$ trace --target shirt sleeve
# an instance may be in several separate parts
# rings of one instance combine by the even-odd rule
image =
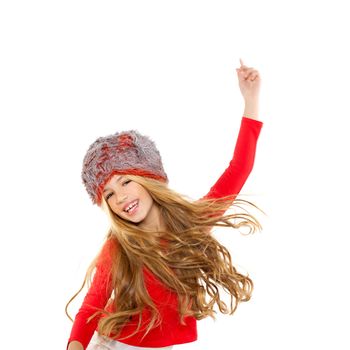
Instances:
[[[238,195],[253,168],[257,142],[263,123],[259,121],[243,116],[234,151],[233,156],[228,166],[216,182],[210,189],[210,191],[201,199],[212,198],[219,198],[232,195],[232,201]]]
[[[99,258],[96,264],[96,270],[89,289],[78,312],[75,317],[66,349],[68,349],[69,343],[75,340],[80,342],[83,346],[85,350],[90,341],[97,326],[98,322],[102,315],[98,315],[92,319],[88,324],[87,319],[97,311],[96,307],[101,308],[105,307],[112,293],[111,282],[111,264],[112,264],[110,251],[111,245],[111,241],[110,239],[106,241],[103,247]]]

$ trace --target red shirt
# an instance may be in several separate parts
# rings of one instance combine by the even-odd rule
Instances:
[[[142,322],[141,331],[132,337],[118,341],[131,345],[142,347],[161,347],[197,341],[197,321],[192,315],[185,318],[186,326],[180,324],[180,320],[177,310],[178,296],[166,287],[158,278],[145,267],[144,269],[145,285],[162,318],[162,324],[149,332],[145,338],[141,341],[150,319],[150,312],[146,307],[142,315]],[[253,167],[257,142],[263,123],[243,116],[232,160],[229,165],[207,194],[203,197],[216,198],[239,193],[250,173]],[[87,324],[87,319],[97,310],[89,307],[89,305],[101,308],[105,307],[108,302],[107,310],[112,311],[113,303],[108,303],[112,292],[109,275],[111,263],[110,250],[114,241],[107,240],[102,249],[91,285],[78,312],[75,317],[67,347],[71,341],[76,340],[80,342],[85,350],[88,345],[97,326],[99,318],[105,315],[97,316]],[[125,325],[119,337],[114,339],[111,334],[111,338],[116,340],[132,333],[137,327],[139,317],[135,317]]]

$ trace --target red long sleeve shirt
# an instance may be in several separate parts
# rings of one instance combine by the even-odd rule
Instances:
[[[162,347],[191,342],[197,340],[197,321],[192,315],[185,318],[186,325],[181,325],[179,315],[177,311],[178,299],[176,294],[170,290],[150,271],[145,266],[144,271],[145,285],[162,318],[161,325],[151,330],[141,341],[151,317],[150,312],[146,307],[142,315],[142,322],[141,331],[132,337],[118,341],[131,345],[142,347]],[[229,165],[207,194],[202,198],[218,198],[239,193],[250,173],[253,167],[257,142],[263,123],[243,116],[233,156]],[[76,340],[80,342],[85,350],[88,345],[97,326],[100,316],[96,317],[87,324],[87,319],[97,310],[92,307],[105,308],[111,296],[112,288],[110,281],[111,251],[113,240],[107,240],[102,249],[91,285],[78,312],[75,317],[67,347],[71,341]],[[132,333],[137,329],[138,317],[133,317],[123,328],[119,337],[114,339],[122,338]],[[112,303],[105,309],[112,311]]]

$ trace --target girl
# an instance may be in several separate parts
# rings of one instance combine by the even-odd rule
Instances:
[[[238,303],[250,300],[254,284],[250,278],[239,273],[232,264],[229,251],[211,235],[212,227],[219,226],[238,228],[246,225],[252,233],[261,228],[259,222],[249,213],[224,214],[231,207],[242,204],[255,205],[237,197],[253,167],[256,145],[263,123],[257,120],[260,79],[258,71],[244,65],[240,59],[241,66],[237,71],[240,90],[245,101],[245,108],[233,156],[228,167],[210,190],[208,194],[199,200],[191,201],[168,187],[168,179],[163,167],[160,154],[152,140],[134,130],[130,130],[98,138],[89,148],[83,160],[82,179],[91,200],[105,211],[111,223],[104,244],[89,267],[81,288],[66,305],[66,314],[72,320],[67,311],[68,305],[80,292],[87,281],[90,285],[81,307],[76,315],[67,345],[68,350],[131,349],[172,349],[173,345],[192,342],[198,338],[196,321],[209,316],[215,319],[213,307],[216,303],[221,313],[234,314]],[[219,288],[225,289],[231,299],[230,308],[221,300]]]

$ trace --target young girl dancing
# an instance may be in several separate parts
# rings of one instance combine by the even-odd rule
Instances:
[[[82,286],[66,305],[66,315],[72,320],[67,311],[68,305],[80,292],[87,281],[90,286],[82,304],[75,318],[67,345],[68,350],[104,350],[172,349],[173,345],[192,342],[197,339],[197,321],[209,316],[215,319],[213,306],[217,305],[221,313],[233,315],[239,303],[250,300],[254,284],[250,278],[239,273],[233,265],[228,249],[217,241],[211,233],[215,226],[238,228],[245,226],[252,232],[262,229],[260,223],[248,211],[227,214],[228,209],[245,204],[257,207],[250,202],[237,197],[253,167],[257,142],[263,123],[258,120],[258,106],[260,79],[258,71],[251,67],[244,66],[242,59],[240,68],[236,69],[241,93],[245,102],[245,108],[232,160],[227,168],[205,196],[198,200],[192,201],[168,187],[168,178],[162,164],[160,153],[151,139],[135,130],[124,131],[96,139],[90,146],[83,160],[82,180],[93,203],[98,205],[108,215],[110,226],[104,242],[88,269]],[[221,298],[222,289],[230,296],[230,308]]]

